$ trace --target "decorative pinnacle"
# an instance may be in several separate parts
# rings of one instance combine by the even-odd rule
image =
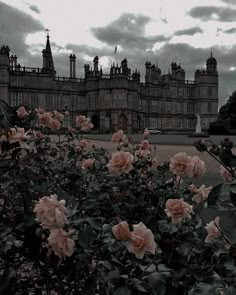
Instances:
[[[47,37],[49,37],[49,31],[51,31],[47,28],[46,30],[45,28],[45,32],[47,32]]]

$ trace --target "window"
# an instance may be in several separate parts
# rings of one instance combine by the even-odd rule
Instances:
[[[212,91],[213,93],[212,88],[213,87],[208,86],[207,91],[208,96],[211,97],[212,95]]]
[[[50,109],[49,110],[53,109],[53,104],[52,97],[50,95],[46,95],[46,109]]]
[[[23,101],[23,96],[22,92],[12,92],[11,95],[11,106],[18,106],[22,105]]]
[[[211,103],[212,102],[208,102],[208,113],[211,113],[212,112]]]

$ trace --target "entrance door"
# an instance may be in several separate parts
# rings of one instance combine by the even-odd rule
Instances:
[[[121,114],[118,118],[118,129],[121,130],[126,131],[127,129],[127,121],[128,123],[127,117],[123,114]]]

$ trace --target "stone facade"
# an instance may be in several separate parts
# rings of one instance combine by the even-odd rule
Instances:
[[[97,131],[106,132],[122,129],[128,132],[137,132],[146,127],[151,128],[157,128],[166,132],[194,132],[196,124],[196,113],[200,113],[202,130],[206,130],[210,122],[216,120],[218,105],[218,82],[217,61],[211,54],[206,63],[206,69],[196,71],[194,81],[185,80],[185,71],[181,66],[173,62],[169,73],[162,75],[159,66],[146,62],[145,82],[140,82],[140,73],[136,70],[131,72],[126,59],[122,61],[120,66],[112,64],[109,74],[104,74],[99,65],[99,59],[96,55],[93,61],[93,67],[87,64],[84,67],[84,78],[76,78],[76,56],[71,54],[69,57],[70,77],[58,77],[55,70],[50,45],[49,36],[47,36],[46,48],[42,51],[43,59],[43,68],[31,68],[23,66],[17,63],[17,56],[11,55],[8,46],[2,46],[0,50],[0,97],[13,106],[25,105],[30,108],[44,108],[48,110],[69,111],[70,115],[64,125],[74,127],[75,117],[79,114],[84,114],[90,117]]]

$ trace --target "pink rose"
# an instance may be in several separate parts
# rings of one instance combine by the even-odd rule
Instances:
[[[51,113],[47,112],[45,112],[41,114],[39,112],[38,114],[39,122],[42,126],[46,127],[50,127],[51,121],[53,120],[52,117]]]
[[[140,145],[142,149],[147,150],[151,150],[151,147],[148,141],[149,140],[143,140]]]
[[[81,122],[80,127],[81,131],[87,131],[93,128],[93,124],[88,121],[86,121],[82,123]]]
[[[39,131],[33,131],[34,135],[34,136],[37,140],[41,140],[39,139],[43,138],[43,134]]]
[[[132,170],[133,155],[128,152],[121,151],[117,151],[112,153],[112,157],[107,166],[110,173],[115,173],[119,174],[123,172],[126,173],[127,173],[131,170]]]
[[[219,216],[218,216],[208,224],[207,225],[205,228],[206,228],[208,234],[205,240],[206,244],[207,243],[214,240],[215,239],[221,236],[221,234],[218,228],[220,228],[219,223]]]
[[[220,173],[223,180],[226,184],[228,184],[232,183],[233,179],[232,175],[224,166],[220,166]]]
[[[78,144],[81,149],[86,148],[88,143],[87,142],[86,140],[80,140]]]
[[[54,114],[54,119],[58,120],[60,122],[64,119],[64,115],[59,112],[54,110],[53,112]]]
[[[149,137],[150,136],[150,132],[146,129],[145,128],[143,135],[143,136],[145,139]]]
[[[191,219],[191,215],[189,214],[193,213],[192,208],[193,207],[182,200],[184,199],[168,199],[166,203],[166,207],[165,211],[168,217],[171,217],[172,221],[172,223],[176,224],[181,222],[182,220],[186,218]]]
[[[46,111],[42,108],[39,108],[34,110],[39,114],[42,114]]]
[[[193,173],[193,177],[199,178],[200,177],[206,172],[205,162],[201,160],[198,156],[193,156],[192,159],[194,164]]]
[[[46,196],[41,198],[37,203],[33,211],[36,213],[37,220],[41,223],[43,227],[48,228],[62,228],[66,222],[67,224],[68,222],[67,217],[64,215],[68,213],[66,208],[65,207],[65,200],[58,201],[57,199],[58,197],[55,193],[54,195]]]
[[[139,151],[138,155],[140,156],[138,157],[145,158],[149,157],[151,153],[150,154],[150,150],[146,149],[141,149],[143,150]]]
[[[158,163],[157,157],[154,157],[152,160],[152,167],[155,168],[159,166],[159,161]]]
[[[22,148],[28,149],[29,147],[25,141],[30,137],[25,132],[24,128],[20,128],[16,127],[14,128],[10,128],[10,132],[9,130],[7,138],[6,137],[2,137],[2,140],[4,140],[4,138],[10,143],[14,143],[18,142]]]
[[[171,171],[175,174],[181,177],[187,177],[185,176],[192,177],[194,173],[194,163],[191,157],[189,156],[184,152],[180,152],[170,159],[170,164],[169,166]]]
[[[205,185],[202,185],[199,189],[198,188],[196,192],[195,190],[192,200],[192,201],[197,202],[195,203],[199,204],[206,200],[207,199],[210,192],[212,188],[212,186],[211,186],[207,188],[206,189]]]
[[[64,115],[65,113],[65,116],[69,116],[69,111],[65,111]]]
[[[190,186],[188,187],[191,193],[197,193],[198,189],[197,188],[194,184],[190,184],[192,185],[188,185]]]
[[[82,115],[80,115],[76,117],[76,122],[77,124],[81,124],[86,121],[86,116]]]
[[[93,165],[95,160],[93,159],[87,159],[83,162],[82,167],[82,168],[87,170],[91,168]]]
[[[118,224],[112,227],[112,231],[114,235],[117,240],[130,240],[131,238],[131,234],[128,223],[125,221],[123,221]]]
[[[133,225],[134,231],[133,229],[132,236],[131,251],[134,253],[137,258],[141,259],[144,257],[144,253],[147,252],[151,252],[154,256],[156,247],[157,246],[154,240],[154,236],[151,230],[146,227],[141,221],[139,224]]]
[[[124,134],[124,131],[123,130],[119,130],[113,134],[112,137],[111,141],[114,143],[119,143],[123,141],[126,137]]]
[[[66,256],[70,257],[73,253],[75,249],[75,241],[68,237],[74,232],[74,230],[67,232],[61,229],[51,229],[50,232],[50,234],[48,238],[48,242],[49,244],[52,248],[55,254],[60,257]]]
[[[17,112],[18,117],[21,119],[25,117],[27,114],[28,116],[28,114],[24,106],[22,106],[18,108],[16,112]]]
[[[49,127],[52,129],[60,129],[61,125],[60,121],[56,120],[58,119],[53,119],[50,123]]]

